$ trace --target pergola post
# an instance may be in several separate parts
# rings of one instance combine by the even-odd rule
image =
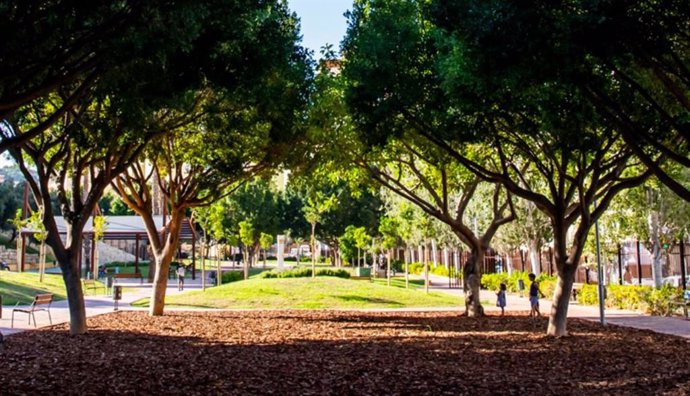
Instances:
[[[134,260],[135,266],[135,273],[139,273],[139,255],[140,243],[139,245],[140,239],[140,234],[138,233],[136,234],[135,235],[135,262]]]
[[[194,230],[193,227],[191,231],[192,237],[192,280],[196,279],[195,278],[195,274],[196,254],[195,255],[196,249],[196,235]],[[191,223],[191,219],[190,222],[190,226],[194,226]]]

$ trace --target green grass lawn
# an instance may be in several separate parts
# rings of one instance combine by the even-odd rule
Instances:
[[[405,280],[404,276],[402,277],[391,277],[391,287],[405,288]],[[409,279],[409,289],[418,289],[424,287],[424,279]],[[373,283],[380,285],[387,286],[387,278],[372,278]]]
[[[426,294],[422,291],[386,286],[366,281],[344,279],[332,277],[316,277],[318,278],[251,279],[208,289],[204,292],[197,291],[166,297],[166,305],[171,306],[213,308],[280,309],[346,309],[379,308],[435,307],[453,307],[462,305],[462,301],[457,297],[441,293],[433,293]],[[148,305],[148,299],[144,299],[134,305],[144,306]]]
[[[2,295],[2,305],[14,305],[18,302],[22,304],[30,304],[36,294],[47,293],[53,293],[56,300],[62,300],[66,298],[66,293],[64,283],[61,275],[51,274],[45,274],[43,283],[39,282],[39,277],[38,273],[21,273],[5,271],[0,271],[0,295]]]

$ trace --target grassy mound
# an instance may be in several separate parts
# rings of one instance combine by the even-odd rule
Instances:
[[[436,307],[459,307],[462,303],[461,298],[441,293],[425,293],[421,291],[381,285],[370,282],[329,277],[314,278],[251,279],[246,281],[236,282],[202,291],[197,291],[166,297],[166,305],[173,306],[215,308],[280,309],[350,309],[383,308]],[[147,306],[148,299],[139,301],[136,305]]]

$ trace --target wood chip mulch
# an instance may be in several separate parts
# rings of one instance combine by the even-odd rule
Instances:
[[[690,342],[680,338],[613,326],[602,328],[595,323],[569,320],[570,336],[558,339],[545,336],[546,318],[534,323],[523,315],[474,319],[447,312],[398,312],[376,313],[324,311],[172,312],[162,317],[149,317],[143,312],[123,312],[89,318],[89,333],[81,336],[69,336],[66,324],[8,336],[0,349],[0,395],[120,394],[157,395],[271,394],[280,395],[478,395],[501,394],[509,395],[690,394]]]

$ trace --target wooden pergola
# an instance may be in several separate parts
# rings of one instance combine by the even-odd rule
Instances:
[[[105,216],[106,220],[105,230],[101,240],[135,241],[135,271],[139,273],[139,254],[141,243],[148,243],[148,235],[143,221],[141,217],[132,215],[133,216]],[[195,279],[196,259],[196,241],[197,237],[194,228],[194,224],[190,218],[186,218],[183,222],[180,233],[180,242],[188,241],[192,243],[192,279]],[[90,241],[89,263],[93,274],[98,274],[98,265],[95,261],[96,245],[92,243],[94,238],[93,225],[93,217],[91,217],[87,223],[83,231],[84,241]],[[35,230],[23,228],[20,233],[20,237],[22,241],[21,257],[19,270],[24,271],[25,264],[26,240],[27,236],[34,234]],[[164,232],[167,216],[160,215],[153,216],[156,227],[161,234]],[[58,232],[62,235],[66,235],[66,228],[63,216],[55,216]],[[82,257],[79,258],[81,268]]]

